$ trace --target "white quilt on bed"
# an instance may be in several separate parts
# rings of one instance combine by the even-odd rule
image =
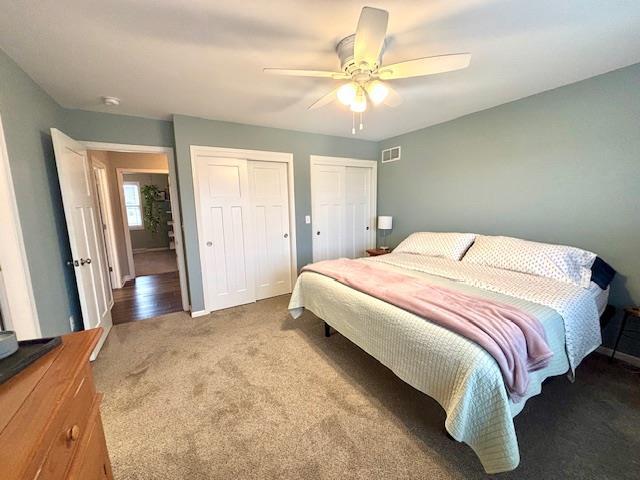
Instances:
[[[489,474],[515,469],[519,462],[519,450],[512,418],[523,408],[527,398],[540,393],[542,381],[549,376],[562,374],[570,368],[565,339],[565,328],[578,338],[580,328],[591,329],[588,325],[594,319],[570,317],[575,312],[589,312],[596,309],[593,296],[563,291],[564,285],[554,280],[538,283],[531,275],[515,274],[511,279],[511,272],[498,272],[489,267],[463,265],[458,261],[405,254],[390,254],[361,261],[375,261],[406,273],[427,278],[434,283],[514,305],[536,316],[544,326],[549,345],[554,354],[548,368],[530,373],[530,387],[523,401],[514,404],[508,397],[499,368],[492,357],[480,347],[467,339],[403,310],[350,288],[322,275],[306,272],[300,276],[293,291],[289,307],[292,315],[296,317],[307,308],[388,367],[403,380],[438,401],[447,413],[446,428],[453,437],[470,445],[476,453]],[[585,354],[597,347],[598,341],[592,346],[579,347]],[[558,314],[559,309],[569,313],[569,321]],[[571,365],[576,367],[582,357],[578,356]],[[594,322],[599,323],[596,310]]]
[[[601,343],[601,335],[598,308],[589,289],[544,277],[463,262],[456,262],[441,258],[407,254],[392,254],[384,256],[380,256],[370,260],[440,276],[462,282],[479,288],[496,292],[548,306],[558,312],[564,320],[567,352],[572,371],[577,367],[584,357],[596,349]]]

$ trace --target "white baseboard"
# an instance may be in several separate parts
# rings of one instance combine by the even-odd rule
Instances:
[[[640,357],[638,357],[618,351],[617,351],[614,358],[621,361],[625,362],[637,367],[640,367]],[[610,357],[613,351],[613,349],[606,347],[601,346],[596,350],[597,352]]]
[[[116,289],[122,289],[124,286],[127,280],[127,276],[123,276],[125,277],[121,277],[118,284],[112,288]]]
[[[169,250],[169,247],[155,247],[153,248],[141,248],[131,250],[134,254],[138,253],[142,253],[158,251],[164,251]]]
[[[205,310],[202,310],[198,311],[192,311],[191,314],[192,318],[196,318],[199,317],[204,316],[210,313],[209,311]]]

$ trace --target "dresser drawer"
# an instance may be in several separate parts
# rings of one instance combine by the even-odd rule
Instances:
[[[106,446],[103,428],[99,411],[96,406],[90,420],[88,428],[89,432],[87,436],[83,438],[82,442],[69,472],[67,480],[113,480],[113,476]]]
[[[70,396],[60,410],[60,416],[65,418],[58,428],[52,442],[49,447],[44,463],[35,478],[39,480],[58,480],[64,478],[79,445],[89,433],[89,420],[96,397],[96,393],[91,374],[90,367],[86,366],[77,377],[73,385]]]

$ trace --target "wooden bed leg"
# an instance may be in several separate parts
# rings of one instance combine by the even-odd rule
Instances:
[[[331,329],[330,325],[328,325],[325,321],[324,324],[324,333],[325,337],[330,337],[331,333]]]
[[[444,431],[448,439],[454,441],[458,441],[453,437],[452,437],[446,429],[445,427]]]

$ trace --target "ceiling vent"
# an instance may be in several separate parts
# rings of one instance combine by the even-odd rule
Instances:
[[[381,160],[382,158],[382,163],[386,163],[396,161],[401,158],[401,147],[397,146],[393,147],[383,150],[382,149],[382,153]]]

